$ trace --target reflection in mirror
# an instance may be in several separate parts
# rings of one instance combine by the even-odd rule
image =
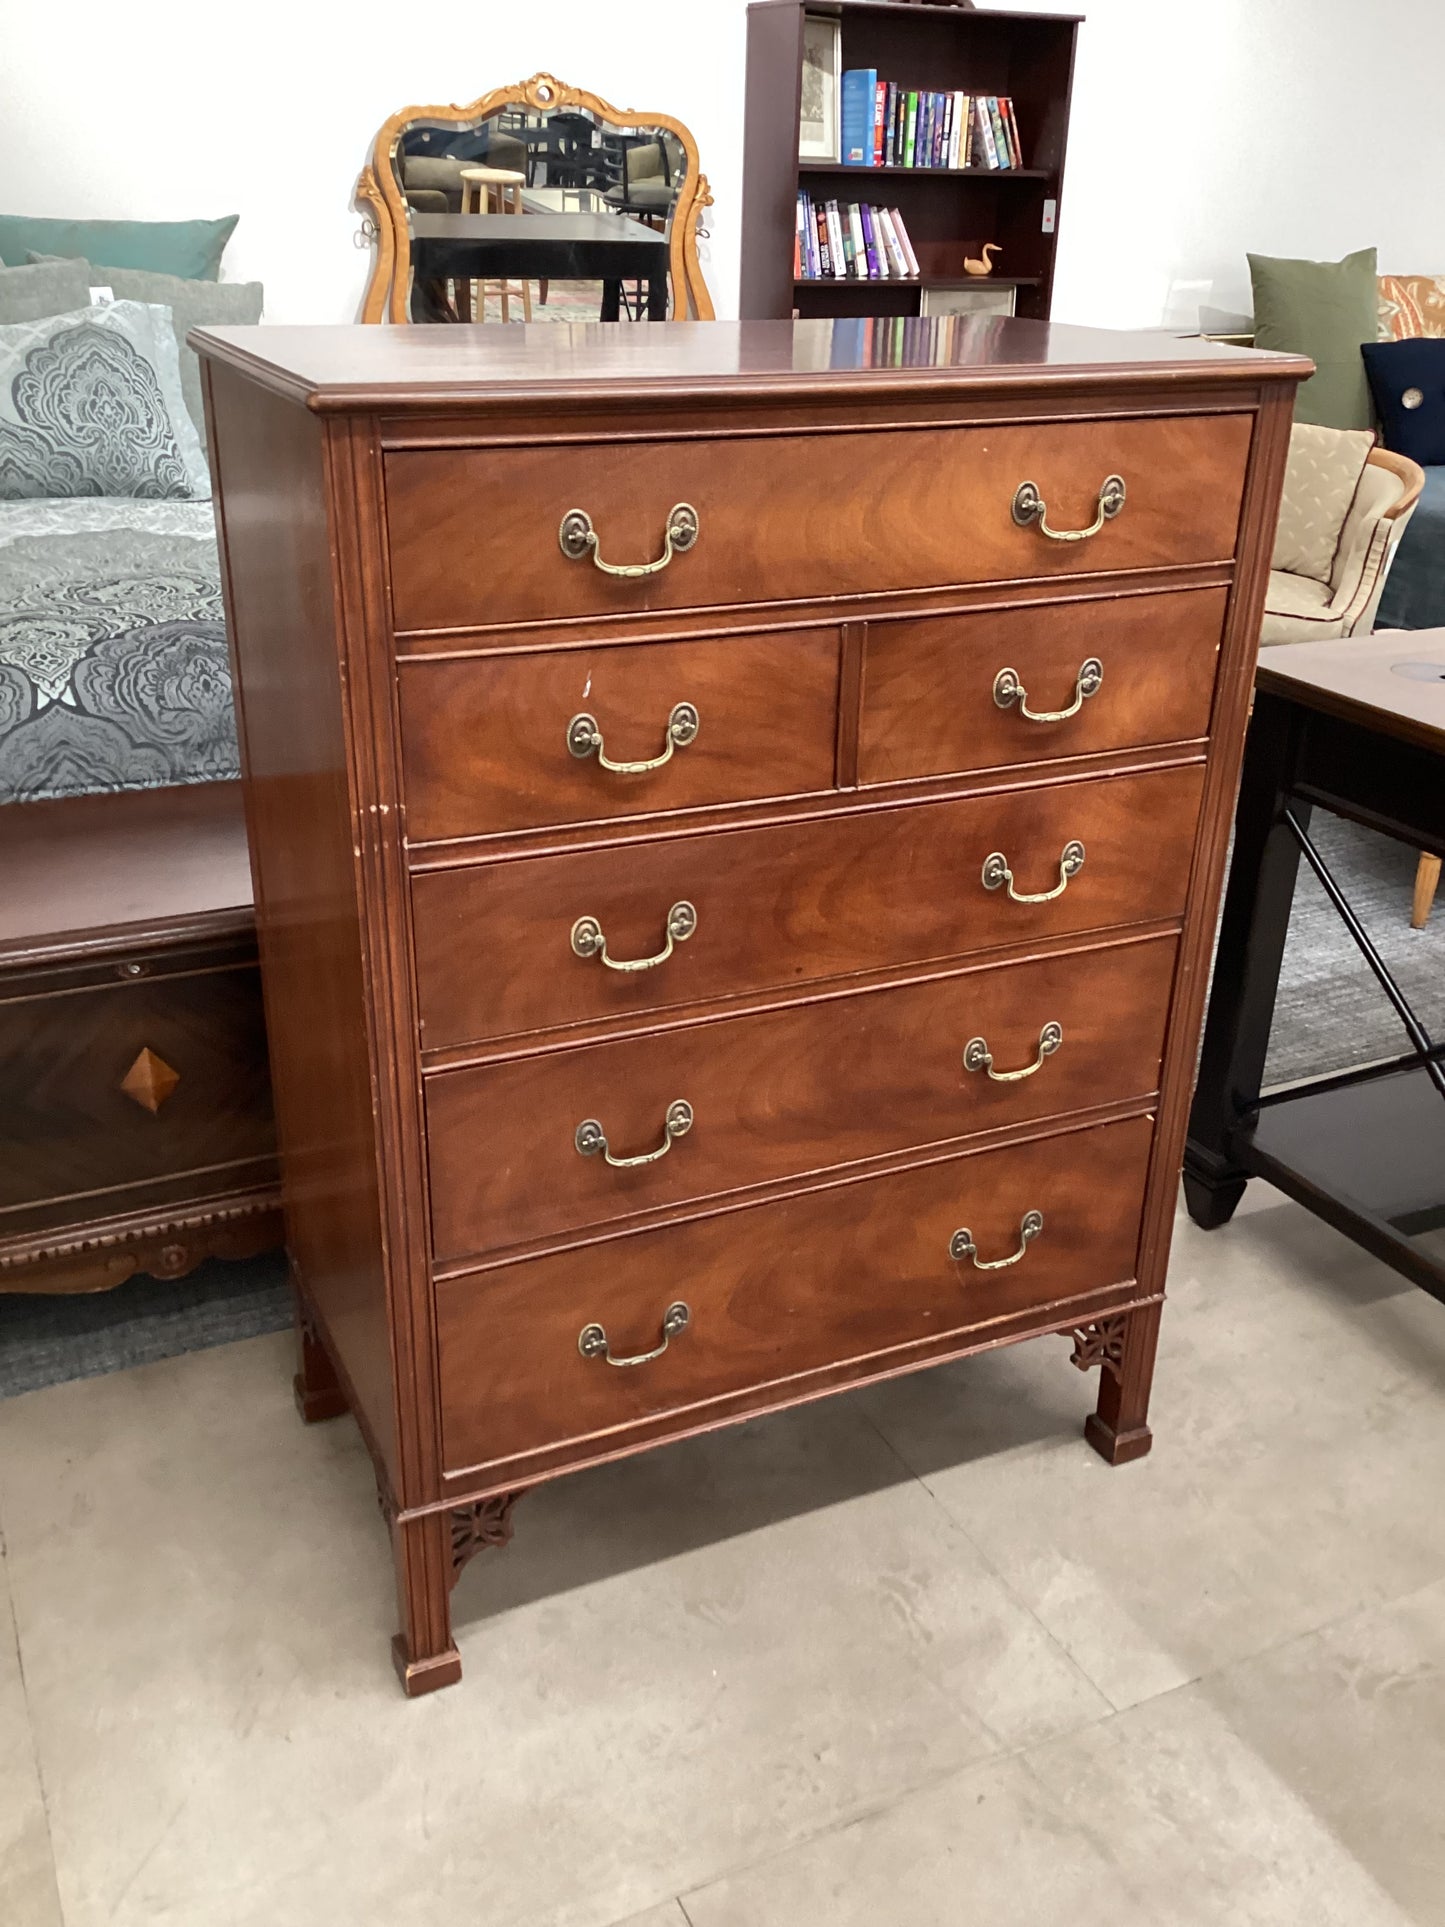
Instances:
[[[425,321],[637,321],[712,315],[696,257],[698,211],[711,201],[688,129],[668,118],[624,114],[543,75],[517,88],[500,90],[467,108],[411,109],[392,117],[376,141],[374,168],[364,172],[358,195],[377,211],[377,261],[362,318]]]

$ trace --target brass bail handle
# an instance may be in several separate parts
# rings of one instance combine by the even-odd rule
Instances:
[[[963,1061],[965,1070],[971,1072],[983,1070],[991,1081],[1002,1083],[1018,1082],[1034,1076],[1042,1067],[1047,1058],[1059,1049],[1063,1041],[1062,1027],[1055,1021],[1050,1021],[1043,1026],[1039,1034],[1037,1056],[1033,1062],[1013,1071],[996,1071],[986,1040],[981,1036],[972,1038],[965,1047]]]
[[[633,960],[617,960],[608,953],[606,937],[598,920],[592,916],[582,916],[575,921],[570,934],[571,949],[579,957],[586,960],[597,956],[607,969],[622,972],[635,972],[658,967],[671,957],[676,943],[687,941],[697,928],[697,911],[689,901],[679,900],[667,913],[665,948],[651,956]]]
[[[1069,719],[1079,712],[1085,700],[1096,694],[1103,681],[1103,665],[1097,657],[1085,659],[1078,672],[1073,700],[1067,707],[1054,711],[1036,711],[1029,708],[1026,689],[1015,669],[1007,666],[998,672],[993,685],[993,698],[998,707],[1005,710],[1017,703],[1020,716],[1033,723],[1056,723]]]
[[[577,1126],[574,1136],[575,1149],[583,1156],[601,1155],[607,1165],[616,1169],[630,1169],[654,1164],[669,1153],[675,1140],[687,1134],[694,1122],[694,1112],[687,1100],[679,1099],[672,1103],[665,1114],[663,1143],[657,1148],[648,1152],[627,1157],[613,1156],[601,1123],[594,1119],[585,1120]]]
[[[659,755],[646,760],[622,761],[610,759],[604,752],[604,738],[596,717],[581,711],[568,722],[566,737],[567,748],[574,758],[583,759],[595,754],[600,767],[612,773],[638,774],[656,770],[670,761],[676,749],[685,747],[695,739],[701,725],[697,708],[689,702],[679,702],[672,707],[667,720],[665,747]]]
[[[579,1334],[578,1349],[584,1358],[601,1358],[610,1366],[621,1368],[637,1367],[657,1359],[667,1351],[670,1341],[689,1326],[692,1315],[689,1306],[681,1300],[669,1305],[663,1315],[660,1344],[644,1353],[615,1358],[611,1353],[605,1328],[599,1323],[588,1323]]]
[[[953,1233],[949,1246],[949,1256],[956,1262],[969,1261],[980,1271],[995,1271],[1013,1266],[1023,1259],[1031,1243],[1042,1231],[1044,1223],[1043,1214],[1035,1208],[1025,1213],[1020,1224],[1020,1242],[1016,1251],[1001,1259],[986,1261],[979,1259],[971,1231],[963,1226]]]
[[[1043,535],[1054,541],[1071,543],[1087,540],[1098,534],[1106,521],[1115,518],[1121,511],[1126,501],[1126,486],[1122,478],[1116,474],[1107,477],[1099,489],[1097,513],[1091,525],[1084,529],[1058,530],[1049,526],[1047,519],[1047,505],[1036,484],[1031,481],[1022,482],[1016,490],[1012,504],[1012,516],[1015,523],[1023,527],[1036,524]]]
[[[1051,901],[1063,895],[1071,879],[1082,869],[1085,859],[1085,846],[1077,840],[1071,840],[1062,851],[1059,863],[1059,882],[1050,890],[1032,893],[1018,891],[1015,887],[1013,873],[1003,853],[994,851],[986,860],[982,872],[982,881],[985,888],[991,890],[1006,887],[1008,896],[1015,902],[1033,904]]]
[[[594,565],[600,570],[615,577],[639,578],[656,574],[667,567],[676,553],[685,553],[695,545],[699,532],[698,511],[689,503],[678,503],[670,510],[665,528],[663,554],[655,561],[643,564],[619,565],[606,562],[600,554],[599,538],[586,511],[579,509],[569,510],[562,519],[559,531],[560,547],[569,560],[583,560],[590,552]]]

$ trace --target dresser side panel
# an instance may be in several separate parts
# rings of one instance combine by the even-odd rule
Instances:
[[[319,1319],[364,1434],[394,1482],[397,1475],[395,1397],[380,1219],[376,1137],[358,879],[359,811],[351,794],[323,424],[304,408],[259,388],[226,366],[206,367],[210,435],[273,1084],[281,1149],[288,1246],[293,1266]]]

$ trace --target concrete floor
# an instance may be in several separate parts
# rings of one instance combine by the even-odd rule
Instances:
[[[270,1337],[0,1404],[0,1511],[9,1599],[0,1591],[0,1920],[7,1927],[393,1927],[467,1921],[490,1927],[1196,1927],[1380,1927],[1445,1920],[1445,1309],[1258,1186],[1233,1226],[1210,1237],[1180,1226],[1156,1388],[1154,1456],[1111,1472],[1078,1437],[1093,1391],[1052,1339],[841,1398],[543,1489],[523,1504],[512,1549],[474,1560],[455,1594],[463,1684],[408,1705],[389,1669],[392,1586],[368,1465],[348,1421],[303,1432],[290,1408],[288,1342]]]

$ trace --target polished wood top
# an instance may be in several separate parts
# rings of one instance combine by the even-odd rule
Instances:
[[[1260,689],[1438,753],[1445,753],[1445,629],[1382,632],[1367,636],[1309,643],[1277,645],[1260,650],[1256,683]]]
[[[232,780],[0,807],[0,964],[61,952],[111,948],[147,933],[168,934],[250,927],[252,891],[240,784]]]
[[[234,365],[264,385],[322,411],[384,407],[388,412],[494,400],[510,404],[533,395],[550,399],[786,394],[885,393],[921,389],[1076,389],[1120,384],[1191,387],[1305,380],[1314,370],[1309,360],[1154,333],[1130,333],[1000,317],[917,317],[905,319],[648,323],[644,325],[536,323],[512,326],[255,326],[192,330],[187,341],[197,352]]]

